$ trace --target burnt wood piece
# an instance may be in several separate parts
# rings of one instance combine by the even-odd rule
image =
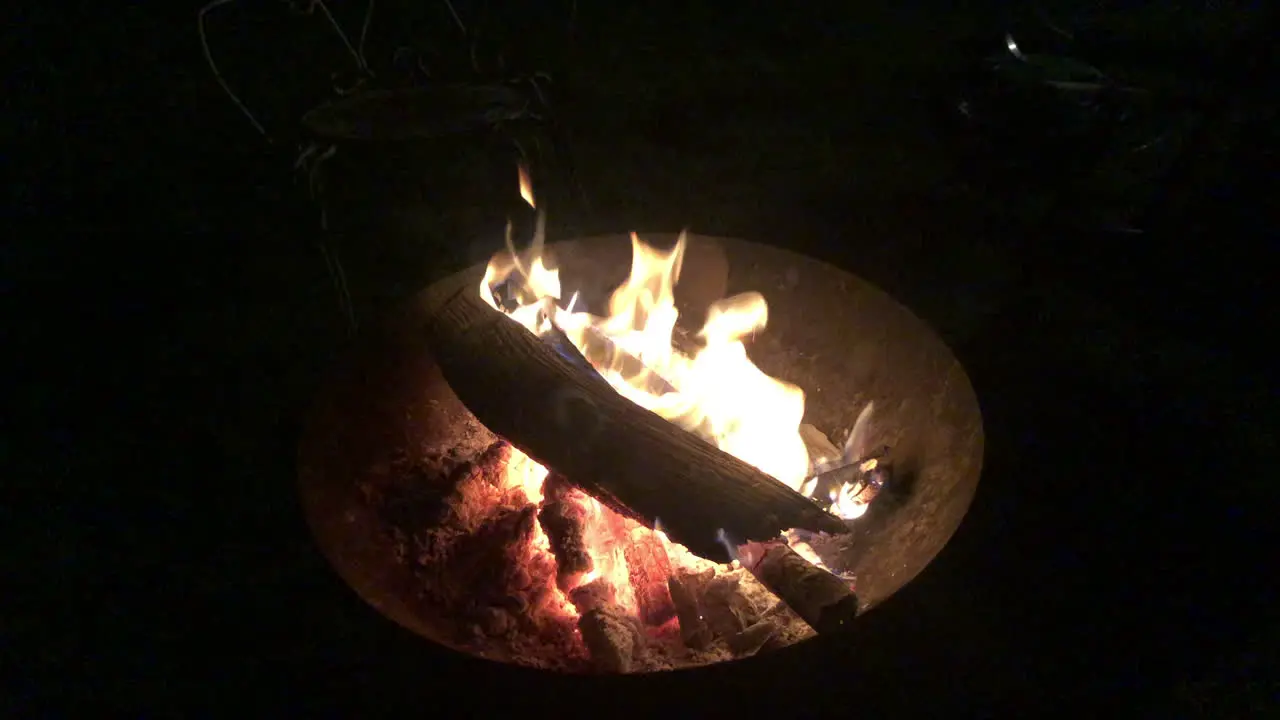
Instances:
[[[642,647],[644,639],[643,632],[638,621],[616,606],[607,605],[588,610],[579,618],[578,625],[584,644],[597,667],[605,672],[624,673],[631,671],[637,651]]]
[[[547,537],[557,564],[557,587],[566,591],[575,585],[575,581],[593,569],[593,562],[586,548],[584,537],[586,510],[572,498],[576,489],[558,474],[552,473],[546,477],[543,488],[544,498],[538,516],[539,523]]]
[[[636,598],[639,617],[646,625],[659,626],[675,615],[675,609],[668,588],[667,579],[671,572],[671,565],[665,548],[657,535],[638,528],[632,532],[623,547],[623,554],[627,564],[630,581]]]
[[[700,596],[705,585],[714,572],[709,570],[699,574],[683,572],[671,575],[668,579],[668,587],[677,615],[682,640],[687,647],[697,650],[705,649],[712,640],[711,632],[703,617]]]
[[[716,576],[708,582],[701,598],[701,607],[705,621],[715,637],[728,639],[756,623],[759,618],[759,612],[748,597],[741,592],[741,574],[734,573]]]
[[[771,639],[777,634],[779,627],[772,619],[762,619],[738,633],[728,638],[726,642],[732,652],[739,656],[751,654],[757,652]]]
[[[580,613],[584,614],[592,610],[604,607],[610,607],[616,605],[616,590],[613,585],[608,582],[603,578],[599,578],[573,589],[569,594],[569,600]]]
[[[783,542],[773,542],[768,544],[750,543],[740,548],[742,564],[764,585],[782,600],[818,633],[829,633],[841,631],[855,618],[858,611],[858,598],[847,582],[808,561]]]
[[[717,530],[744,540],[768,540],[793,527],[840,534],[848,531],[844,522],[779,481],[622,397],[571,347],[556,350],[501,313],[485,304],[474,287],[465,287],[443,303],[426,324],[425,336],[452,390],[481,423],[548,468],[560,474],[619,513],[651,526],[660,517],[668,537],[707,559],[730,562],[729,550],[717,541]]]

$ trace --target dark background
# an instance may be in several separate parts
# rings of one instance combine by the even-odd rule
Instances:
[[[968,369],[985,414],[987,446],[982,485],[964,525],[933,565],[843,640],[815,642],[750,663],[673,676],[616,679],[554,678],[478,663],[433,647],[386,621],[345,587],[312,545],[295,496],[292,452],[309,397],[348,341],[317,245],[318,211],[290,169],[298,116],[321,100],[344,55],[323,28],[270,2],[223,9],[209,28],[225,72],[277,138],[268,146],[218,90],[200,55],[193,9],[27,8],[6,30],[5,132],[9,235],[5,248],[6,345],[15,364],[6,430],[11,469],[5,627],[11,703],[167,710],[240,706],[371,712],[700,715],[745,710],[781,717],[866,713],[967,714],[1066,707],[1125,708],[1144,716],[1243,717],[1275,710],[1274,387],[1265,345],[1274,316],[1265,294],[1273,274],[1275,171],[1270,14],[1245,3],[1189,3],[1153,20],[1149,6],[1075,5],[1096,21],[1091,50],[1182,96],[1155,116],[1189,125],[1168,171],[1141,182],[1140,233],[1120,232],[1086,210],[1104,203],[1083,177],[1109,154],[1051,141],[1033,124],[996,140],[956,120],[983,57],[1002,52],[1004,30],[1021,19],[998,4],[581,4],[573,43],[556,40],[565,12],[558,6],[504,15],[513,62],[552,71],[589,209],[565,210],[557,232],[689,228],[783,245],[826,258],[876,283],[934,325]],[[419,31],[447,55],[447,15],[387,2],[374,27]],[[447,272],[488,253],[487,238],[423,242],[424,276]],[[429,199],[407,233],[435,239],[456,220]],[[345,24],[358,27],[360,7],[333,5]]]

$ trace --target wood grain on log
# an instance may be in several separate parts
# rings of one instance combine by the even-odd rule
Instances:
[[[526,329],[484,303],[474,287],[465,287],[437,308],[424,331],[449,386],[481,423],[551,470],[557,472],[616,511],[652,527],[659,517],[669,537],[704,558],[728,563],[730,552],[717,541],[717,529],[740,540],[770,540],[791,527],[835,533],[848,532],[845,523],[776,479],[622,397],[571,347],[554,349]]]

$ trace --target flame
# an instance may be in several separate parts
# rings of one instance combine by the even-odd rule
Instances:
[[[768,304],[761,293],[749,292],[718,300],[709,307],[705,323],[696,336],[698,348],[674,342],[678,318],[674,290],[678,283],[688,239],[683,232],[671,249],[657,248],[631,233],[632,261],[629,276],[609,297],[606,315],[591,314],[574,292],[565,304],[559,274],[544,263],[545,217],[540,212],[531,246],[525,253],[516,252],[508,225],[505,251],[492,258],[478,290],[483,300],[538,336],[556,327],[601,373],[618,393],[686,430],[702,436],[724,450],[810,497],[817,485],[807,481],[812,465],[799,429],[806,408],[803,389],[762,372],[748,357],[743,340],[766,327],[769,319]],[[867,509],[861,487],[851,482],[822,499],[833,513],[846,518],[858,517]],[[620,538],[595,538],[601,561],[594,572],[618,580],[625,577],[625,562],[612,560],[612,548]],[[536,208],[527,169],[521,164],[518,169],[521,197]],[[499,287],[512,297],[500,303],[495,292]],[[599,504],[590,499],[590,512],[601,513]],[[680,547],[658,532],[668,547]]]
[[[809,469],[809,457],[798,429],[804,413],[804,392],[796,386],[768,376],[749,360],[742,339],[764,328],[768,318],[767,301],[758,293],[744,293],[712,303],[699,337],[704,346],[691,357],[673,348],[672,339],[678,315],[673,295],[688,238],[684,233],[671,250],[657,249],[631,234],[633,256],[630,277],[610,297],[607,316],[597,316],[577,308],[576,298],[566,309],[548,312],[547,302],[562,298],[558,271],[547,269],[541,256],[541,232],[535,239],[533,258],[527,263],[512,251],[492,261],[479,290],[485,302],[499,308],[492,289],[519,271],[525,296],[533,299],[509,312],[509,317],[536,334],[547,332],[554,314],[554,323],[624,397],[685,429],[705,436],[722,449],[798,490]],[[623,361],[630,355],[644,366],[637,372],[628,373]],[[650,380],[658,378],[671,389],[659,394],[652,393]],[[601,351],[599,338],[606,338],[611,348]]]
[[[523,200],[533,208],[536,208],[536,205],[532,188],[532,184],[527,167],[522,163],[517,165],[518,173],[518,179],[520,194]]]

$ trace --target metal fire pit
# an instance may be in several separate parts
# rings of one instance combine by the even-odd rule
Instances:
[[[806,391],[806,420],[839,443],[867,402],[875,401],[871,444],[888,446],[896,476],[860,519],[849,521],[852,533],[813,547],[830,566],[853,572],[863,610],[877,606],[923,570],[955,532],[974,495],[982,464],[983,436],[979,405],[963,368],[937,335],[911,312],[857,276],[811,258],[750,241],[690,236],[676,297],[684,327],[699,328],[708,303],[726,295],[751,290],[762,292],[769,304],[769,326],[748,344],[748,355],[769,375],[797,384]],[[451,646],[446,618],[432,617],[416,598],[412,576],[395,558],[394,549],[360,495],[360,481],[407,439],[441,447],[473,445],[485,431],[451,392],[433,362],[419,330],[432,305],[464,285],[478,286],[485,267],[481,264],[434,283],[402,306],[341,365],[322,389],[300,446],[300,488],[307,516],[320,547],[343,578],[378,611],[431,640]],[[626,234],[554,243],[548,249],[567,292],[579,291],[590,309],[598,309],[629,271],[631,247]],[[642,234],[650,243],[674,242],[674,236]]]

